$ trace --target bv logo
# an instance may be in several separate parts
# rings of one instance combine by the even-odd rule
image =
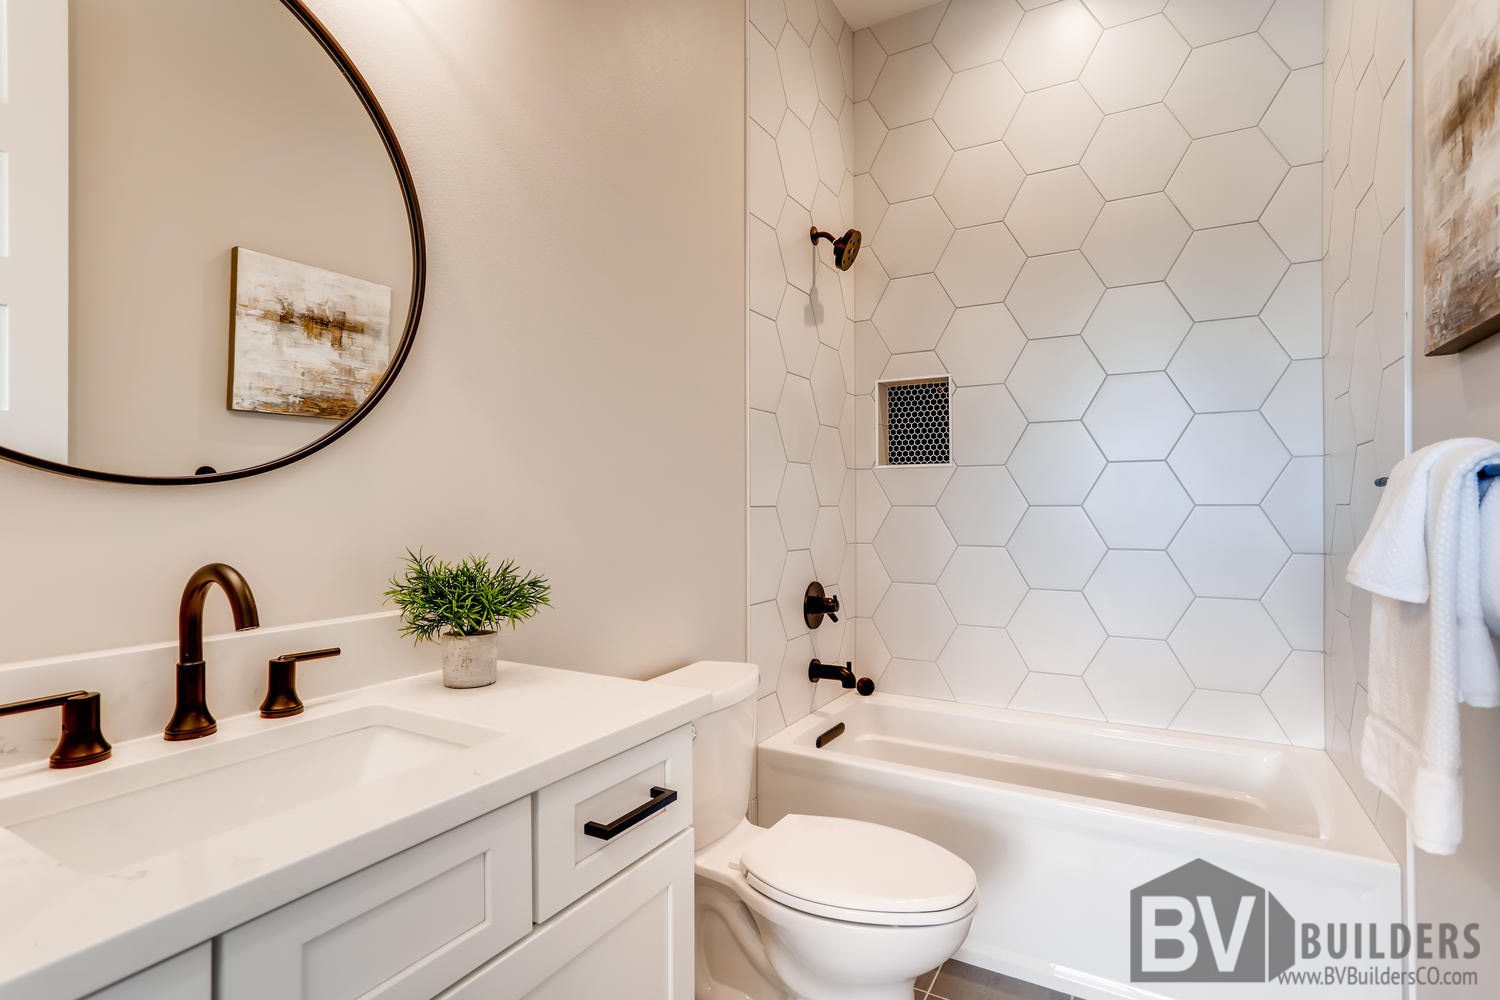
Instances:
[[[1131,890],[1131,980],[1137,982],[1268,982],[1295,964],[1296,922],[1271,893],[1200,858]]]

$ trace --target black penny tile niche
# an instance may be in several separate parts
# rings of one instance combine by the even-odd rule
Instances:
[[[945,379],[884,384],[883,412],[884,420],[884,463],[888,465],[922,465],[945,464],[950,463],[950,381]]]

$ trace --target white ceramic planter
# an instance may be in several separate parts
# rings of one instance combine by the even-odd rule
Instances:
[[[498,645],[498,632],[490,631],[471,636],[457,636],[446,632],[439,635],[439,643],[442,650],[443,682],[447,688],[473,688],[485,686],[495,683],[497,675]]]

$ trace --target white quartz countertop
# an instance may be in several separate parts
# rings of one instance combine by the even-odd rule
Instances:
[[[436,672],[311,700],[303,716],[267,721],[254,714],[221,720],[217,735],[180,744],[149,737],[117,744],[111,760],[72,771],[49,770],[43,762],[0,771],[0,800],[115,768],[122,768],[272,729],[302,724],[366,706],[385,706],[499,734],[417,768],[335,794],[106,874],[85,874],[69,868],[10,831],[0,827],[0,1000],[61,1000],[80,997],[215,936],[239,924],[685,723],[709,708],[709,692],[522,664],[501,663],[496,685],[472,690],[447,690]]]

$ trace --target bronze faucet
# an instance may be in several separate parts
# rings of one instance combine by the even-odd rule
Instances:
[[[68,768],[82,766],[107,759],[111,754],[111,748],[100,728],[100,693],[77,690],[47,697],[0,705],[0,716],[4,716],[53,707],[62,707],[62,725],[60,739],[50,758],[51,768]]]
[[[176,702],[172,716],[163,733],[168,741],[189,740],[213,734],[218,726],[206,703],[206,675],[202,643],[202,617],[204,604],[211,585],[218,584],[228,597],[236,631],[246,631],[260,627],[258,612],[253,594],[248,584],[238,571],[222,563],[205,565],[192,575],[183,592],[179,612],[179,660],[176,667]]]

